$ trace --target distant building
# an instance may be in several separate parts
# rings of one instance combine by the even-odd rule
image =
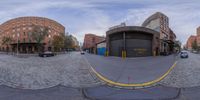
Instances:
[[[156,12],[156,13],[147,18],[143,23],[142,26],[148,28],[152,29],[160,33],[160,45],[159,50],[161,54],[164,53],[173,53],[174,49],[173,46],[175,42],[176,38],[176,36],[174,32],[169,28],[169,18],[167,16],[160,12]]]
[[[200,26],[199,26],[196,31],[198,36],[199,34],[200,36]]]
[[[192,46],[193,42],[197,39],[197,36],[191,35],[188,39],[186,45],[187,50],[192,50]]]
[[[197,46],[199,46],[200,48],[200,27],[198,27],[196,31],[196,35],[192,35],[189,37],[185,46],[187,50],[192,50],[192,44],[196,41],[197,42]]]
[[[197,30],[197,38],[196,36],[197,41],[197,45],[200,46],[200,27],[198,27]]]
[[[102,40],[104,41],[101,41],[96,44],[97,50],[97,54],[100,55],[105,55],[106,51],[106,40]]]
[[[94,34],[85,34],[83,46],[83,50],[86,51],[88,51],[90,53],[96,53],[96,44],[106,39],[104,38],[106,37],[100,36],[98,36]]]

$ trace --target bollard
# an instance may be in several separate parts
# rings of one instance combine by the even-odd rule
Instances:
[[[106,51],[105,54],[106,58],[108,55],[108,51]]]
[[[153,52],[153,56],[156,56],[156,52],[154,50]]]
[[[122,50],[122,58],[125,59],[126,57],[126,51],[124,50]]]

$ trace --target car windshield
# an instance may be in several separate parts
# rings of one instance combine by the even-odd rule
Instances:
[[[0,0],[0,100],[200,100],[200,85],[200,0]]]
[[[187,54],[187,52],[180,52],[183,54]]]

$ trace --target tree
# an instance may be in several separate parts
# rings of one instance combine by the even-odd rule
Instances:
[[[197,50],[198,49],[197,40],[195,39],[192,43],[192,48],[193,50]]]
[[[43,41],[48,34],[48,30],[50,30],[46,27],[42,27],[33,25],[35,26],[33,26],[33,31],[31,35],[33,40],[37,43],[37,47],[39,52],[43,51]]]
[[[63,50],[64,46],[64,37],[61,35],[54,35],[53,38],[52,44],[54,48],[54,51],[61,51],[62,48]]]
[[[4,36],[2,39],[2,45],[6,45],[6,51],[8,52],[9,51],[9,47],[10,43],[14,40],[10,37]]]
[[[67,35],[65,36],[64,45],[65,49],[72,49],[73,45],[72,35],[71,37],[71,35]]]

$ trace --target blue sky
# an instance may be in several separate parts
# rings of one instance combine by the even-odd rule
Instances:
[[[105,33],[109,27],[120,24],[122,22],[126,22],[127,25],[135,25],[137,26],[142,24],[145,19],[151,15],[156,12],[162,12],[170,18],[169,22],[170,26],[177,35],[177,39],[184,43],[185,43],[188,37],[193,34],[196,34],[196,29],[200,24],[200,10],[199,12],[200,6],[199,7],[200,1],[196,0],[1,0],[0,3],[1,4],[0,9],[0,22],[1,24],[10,19],[22,16],[37,16],[46,17],[57,21],[66,27],[66,31],[73,35],[77,37],[79,41],[83,42],[84,34],[87,33],[91,33],[99,35],[105,35]]]

